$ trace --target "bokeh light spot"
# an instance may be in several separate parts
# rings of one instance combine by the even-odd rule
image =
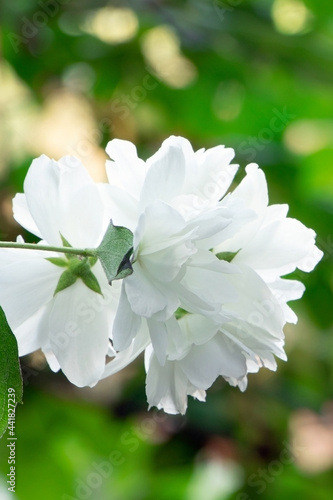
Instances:
[[[132,39],[136,34],[138,30],[138,19],[135,13],[130,8],[121,8],[105,7],[92,12],[90,12],[82,26],[83,31],[95,36],[106,43],[113,44],[117,44],[126,42]]]
[[[275,0],[272,7],[272,16],[275,27],[281,34],[292,35],[303,33],[309,29],[313,15],[301,0]]]
[[[197,70],[193,63],[181,53],[180,45],[180,41],[176,33],[169,26],[159,26],[148,31],[145,35],[142,42],[142,51],[146,60],[158,78],[168,85],[175,88],[182,88],[187,86],[193,82],[197,75]]]

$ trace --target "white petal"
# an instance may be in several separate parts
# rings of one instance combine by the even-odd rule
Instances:
[[[98,190],[97,185],[91,184],[83,187],[75,192],[75,187],[74,183],[77,182],[78,174],[73,180],[72,188],[69,180],[64,182],[68,185],[68,193],[64,193],[61,187],[63,199],[59,200],[59,206],[58,210],[61,210],[61,219],[59,229],[62,235],[70,242],[73,247],[86,248],[95,248],[101,242],[110,220],[105,221],[105,208],[102,203]],[[65,200],[65,194],[69,196]]]
[[[296,267],[300,267],[307,257],[310,257],[312,263],[309,267],[312,269],[318,260],[312,257],[314,249],[314,232],[295,219],[288,218],[280,220],[275,220],[271,223],[260,229],[249,244],[237,254],[234,260],[235,263],[241,262],[245,263],[257,271],[264,280],[269,281],[274,281],[277,277],[294,271]]]
[[[217,332],[219,328],[216,324],[203,316],[196,314],[186,314],[178,321],[182,331],[183,336],[186,336],[188,342],[192,345],[201,345],[209,341]]]
[[[149,366],[146,381],[146,390],[149,407],[155,406],[159,409],[163,408],[165,412],[172,414],[185,413],[187,406],[187,395],[188,381],[177,362],[167,360],[163,367],[158,362],[157,358],[153,353],[149,356],[150,352],[148,351],[147,355],[149,361],[146,360],[146,366]]]
[[[224,305],[224,313],[233,314],[236,319],[244,320],[255,327],[259,327],[278,338],[284,338],[283,327],[286,321],[280,306],[278,302],[267,285],[260,277],[257,273],[247,266],[238,266],[242,272],[241,280],[239,275],[229,275],[229,279],[232,283],[238,294],[238,302],[229,303]]]
[[[163,284],[176,278],[183,265],[196,250],[192,241],[193,233],[195,233],[195,229],[188,229],[184,220],[173,208],[161,202],[155,202],[148,207],[145,212],[140,218],[137,229],[134,234],[134,238],[135,258],[145,273],[150,275],[149,280],[153,282],[157,281]]]
[[[24,189],[29,210],[44,240],[50,244],[61,245],[60,231],[73,246],[93,246],[101,236],[103,219],[103,209],[97,189],[87,171],[79,161],[68,156],[57,163],[44,155],[33,161],[24,183]]]
[[[190,217],[187,218],[187,229],[196,229],[196,233],[195,240],[204,240],[205,248],[213,248],[215,240],[221,242],[221,235],[225,232],[227,227],[232,223],[232,219],[234,216],[234,212],[231,213],[228,209],[220,205],[219,205],[212,208],[208,207],[200,212],[192,213]],[[206,241],[209,237],[209,243]]]
[[[234,150],[220,145],[210,149],[200,154],[195,153],[200,163],[198,181],[197,187],[203,197],[211,199],[217,202],[224,196],[232,181],[238,168],[238,165],[229,165],[234,156]]]
[[[199,346],[194,346],[189,353],[181,362],[182,369],[194,386],[204,390],[210,387],[219,375],[227,377],[233,377],[237,379],[242,378],[246,373],[246,363],[245,358],[240,349],[237,348],[227,339],[223,335],[217,334],[211,340],[204,344]]]
[[[252,239],[260,222],[258,220],[258,216],[254,210],[248,208],[243,199],[227,195],[218,205],[225,209],[231,220],[230,224],[218,232],[215,237],[212,237],[211,248],[214,247],[215,253],[226,251],[236,252],[245,246],[248,241]]]
[[[27,202],[25,194],[17,193],[13,200],[13,214],[15,219],[20,225],[33,234],[42,239],[42,237],[36,224],[34,220],[31,215]]]
[[[280,278],[269,284],[269,286],[280,305],[282,309],[285,316],[287,322],[297,324],[297,317],[293,310],[285,303],[292,300],[296,300],[302,297],[305,290],[305,286],[300,282],[294,280],[280,279]]]
[[[305,290],[304,284],[300,282],[295,280],[285,279],[278,278],[277,280],[269,284],[270,289],[271,288],[279,302],[287,302],[292,300],[296,300],[302,297]]]
[[[159,201],[155,201],[148,206],[145,211],[140,217],[137,228],[134,234],[134,248],[140,247],[140,255],[144,255],[165,249],[171,246],[182,242],[193,234],[193,229],[188,229],[184,219],[174,208],[163,202]]]
[[[44,347],[42,350],[45,356],[49,366],[53,372],[57,372],[61,369],[60,365],[57,360],[57,359],[54,354],[48,347]]]
[[[145,162],[138,158],[136,148],[131,142],[117,139],[114,139],[109,142],[106,148],[107,153],[113,161],[107,161],[106,166],[109,182],[111,186],[119,187],[130,194],[134,199],[139,200],[140,194],[146,173],[147,169]]]
[[[238,197],[242,199],[246,202],[247,207],[260,214],[264,211],[268,204],[268,192],[266,179],[263,171],[255,164],[251,164],[246,167],[247,175],[235,189],[232,194],[233,197]]]
[[[111,333],[106,314],[97,311],[91,316],[85,316],[85,303],[94,300],[95,293],[78,280],[74,285],[58,293],[55,297],[50,308],[48,319],[48,333],[50,346],[60,365],[63,372],[72,383],[80,387],[88,385],[92,386],[96,384],[104,371],[105,359],[108,350],[109,338]]]
[[[307,254],[307,255],[297,263],[297,267],[301,270],[308,272],[312,271],[314,268],[322,258],[324,254],[320,249],[315,246],[314,245],[314,240],[312,245],[311,243]]]
[[[147,322],[149,329],[152,345],[156,356],[159,362],[159,364],[163,366],[165,364],[167,347],[168,345],[168,333],[167,328],[164,322],[155,320],[151,318],[147,320]]]
[[[152,281],[150,275],[142,269],[138,262],[133,265],[134,273],[125,279],[125,287],[128,300],[134,313],[144,317],[149,317],[159,311],[163,310],[168,305],[168,297],[163,292],[159,290],[155,282]]]
[[[165,289],[168,286],[170,282],[175,281],[179,282],[184,273],[182,272],[184,264],[188,261],[189,257],[195,253],[196,249],[191,243],[186,241],[174,245],[170,245],[170,247],[153,253],[148,255],[140,255],[139,259],[141,267],[144,268],[154,281],[160,282]]]
[[[147,173],[145,181],[141,193],[139,210],[141,211],[150,203],[156,200],[170,201],[179,194],[181,193],[183,184],[185,177],[185,158],[181,146],[176,142],[170,141],[165,142],[157,153],[146,162],[150,167]]]
[[[59,279],[63,269],[52,264],[44,259],[51,255],[55,255],[48,252],[43,252],[24,250],[21,251],[16,249],[11,251],[13,263],[1,269],[0,294],[0,302],[8,319],[9,323],[14,330],[35,313],[44,305],[51,301]]]
[[[265,330],[260,327],[256,327],[244,321],[233,321],[235,322],[226,323],[220,327],[221,332],[229,338],[234,344],[240,350],[260,366],[264,366],[270,369],[275,369],[276,365],[273,355],[277,356],[281,359],[286,360],[286,356],[283,347],[284,343],[283,339],[278,339]]]
[[[286,204],[275,204],[267,207],[267,208],[264,212],[264,218],[262,224],[266,225],[274,221],[274,220],[278,220],[285,219],[287,216],[289,210],[289,206]]]
[[[113,327],[113,339],[114,347],[116,351],[121,351],[127,349],[131,343],[133,339],[139,330],[141,325],[141,317],[135,314],[132,310],[128,301],[125,289],[125,282],[123,282],[122,287],[121,294],[117,311]]]
[[[180,359],[186,355],[192,344],[192,339],[188,338],[186,327],[180,328],[181,324],[180,321],[176,320],[175,316],[172,316],[166,323],[168,339],[167,352],[168,359],[172,360],[176,359]],[[193,316],[188,314],[184,316]]]
[[[24,356],[41,348],[47,341],[47,333],[42,326],[44,320],[44,316],[47,311],[47,306],[42,306],[36,313],[32,315],[25,321],[18,326],[14,331],[15,336],[18,344],[19,356]]]
[[[238,300],[238,295],[233,284],[233,280],[229,280],[229,275],[235,273],[239,273],[238,268],[227,262],[218,260],[210,251],[201,251],[192,257],[187,267],[186,274],[181,282],[182,287],[199,298],[201,302],[206,303],[206,312],[213,310],[219,310],[224,302],[230,302]],[[190,309],[184,308],[192,312],[203,313],[202,306],[196,307],[194,302]],[[180,296],[183,301],[183,293]]]
[[[101,377],[103,379],[119,371],[124,368],[137,358],[144,350],[150,343],[150,338],[146,322],[143,321],[141,328],[129,347],[125,350],[117,353],[116,357],[107,364]]]
[[[180,283],[177,287],[177,291],[180,302],[180,306],[187,311],[194,313],[203,314],[214,314],[220,310],[220,304],[217,311],[217,306],[215,302],[213,303],[208,302],[200,298],[200,294],[199,290],[195,291],[194,293],[185,286]]]
[[[226,196],[220,203],[234,212],[234,216],[232,222],[221,236],[220,245],[214,245],[215,252],[230,251],[237,251],[244,248],[251,242],[264,221],[268,202],[268,194],[267,185],[264,173],[254,163],[246,167],[247,175],[231,194]]]
[[[35,222],[42,237],[51,244],[60,245],[61,241],[59,230],[60,223],[59,210],[59,194],[60,170],[57,164],[54,160],[49,159],[46,155],[43,155],[33,161],[24,182],[24,189],[29,210],[33,219]]]
[[[97,185],[104,207],[104,214],[107,224],[112,219],[114,225],[119,226],[123,226],[129,229],[133,232],[137,225],[137,202],[129,193],[122,189],[106,184],[99,184]]]

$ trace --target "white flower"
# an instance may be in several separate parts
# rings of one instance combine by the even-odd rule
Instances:
[[[34,161],[25,180],[24,192],[14,198],[14,216],[18,222],[48,245],[59,246],[65,243],[77,248],[96,248],[101,242],[111,217],[115,226],[124,226],[134,233],[132,262],[133,274],[109,287],[100,263],[92,259],[71,258],[54,252],[0,249],[0,301],[18,341],[20,356],[42,348],[53,371],[61,368],[69,379],[78,386],[90,385],[122,369],[144,351],[147,376],[146,388],[149,406],[156,406],[170,413],[186,413],[188,394],[204,402],[207,390],[220,375],[230,384],[245,391],[248,373],[257,372],[261,367],[276,370],[276,358],[285,359],[283,326],[288,322],[295,323],[298,319],[287,302],[300,298],[305,288],[299,281],[282,278],[296,269],[310,272],[323,256],[315,245],[315,233],[296,220],[287,217],[288,205],[269,205],[266,180],[263,172],[254,164],[247,166],[245,179],[230,193],[226,195],[238,167],[230,164],[234,152],[221,146],[195,152],[184,138],[170,137],[162,145],[159,151],[145,162],[138,158],[134,145],[126,141],[112,140],[106,149],[113,161],[107,162],[109,184],[94,184],[80,162],[68,157],[55,162],[44,156]],[[114,358],[105,365],[106,355]]]
[[[285,360],[283,328],[286,322],[296,322],[297,318],[286,302],[300,298],[305,288],[299,281],[280,278],[298,268],[307,272],[312,270],[322,257],[322,253],[315,245],[315,233],[296,220],[287,217],[287,205],[268,205],[267,185],[263,172],[254,164],[246,168],[247,175],[234,191],[219,201],[229,183],[220,190],[208,189],[200,185],[196,157],[185,140],[170,138],[162,147],[159,153],[145,164],[135,158],[135,150],[131,145],[131,167],[140,170],[140,179],[127,194],[132,197],[131,226],[135,232],[136,272],[124,282],[120,306],[115,323],[115,339],[121,338],[121,325],[125,324],[126,340],[122,345],[123,351],[107,365],[103,377],[113,373],[144,350],[147,375],[147,397],[150,406],[156,406],[170,413],[186,413],[188,394],[203,401],[206,391],[219,376],[244,391],[247,384],[247,374],[264,367],[276,370],[275,356]],[[126,164],[121,165],[120,142],[112,152],[118,159],[118,188],[114,185],[110,188],[113,193],[125,189]],[[232,258],[232,262],[219,261],[226,267],[216,274],[217,266],[208,241],[220,257]],[[171,245],[175,237],[173,230],[180,215],[183,223],[177,248]],[[202,238],[196,238],[186,230],[194,227],[203,233],[210,224],[213,229]],[[190,312],[177,321],[172,313],[178,305]],[[206,303],[205,307],[183,296],[184,289]],[[158,175],[149,174],[156,161],[160,162]],[[218,217],[222,208],[228,216],[228,224]],[[158,178],[168,185],[166,191],[160,189]],[[209,156],[215,169],[218,161],[211,152]],[[206,153],[200,151],[197,157],[202,159]],[[145,182],[156,182],[148,189]],[[164,217],[159,209],[162,205],[165,212]],[[186,172],[182,177],[179,173],[180,169]],[[232,292],[228,298],[226,287]],[[211,166],[208,162],[205,166],[208,171]],[[111,167],[108,175],[112,182]],[[145,199],[142,193],[150,193]],[[179,161],[178,171],[175,165]]]
[[[231,196],[240,197],[246,202],[247,206],[256,212],[257,218],[251,221],[232,237],[214,249],[215,252],[237,252],[231,263],[239,267],[241,274],[232,275],[230,279],[239,294],[239,302],[224,305],[224,311],[235,317],[219,327],[209,318],[186,314],[179,322],[182,331],[187,334],[188,344],[182,355],[173,356],[171,350],[167,354],[168,361],[161,367],[151,349],[146,350],[147,394],[149,403],[172,413],[185,413],[187,405],[187,395],[191,395],[201,400],[205,398],[205,391],[220,374],[232,385],[237,385],[244,391],[247,384],[247,373],[257,372],[261,366],[275,371],[277,365],[274,356],[285,360],[283,327],[286,322],[297,322],[297,317],[287,304],[288,300],[295,300],[303,294],[304,284],[294,280],[281,279],[282,275],[292,272],[296,267],[307,272],[311,271],[322,257],[322,253],[315,245],[315,233],[296,220],[286,217],[288,207],[280,205],[268,206],[267,184],[263,172],[255,165],[251,165],[246,168],[247,175]],[[202,331],[215,333],[202,345]]]
[[[118,300],[118,288],[117,281],[112,288],[108,284],[100,263],[94,264],[91,270],[102,290],[103,296],[90,288],[79,278],[70,286],[54,294],[60,278],[66,268],[56,265],[47,259],[56,257],[66,267],[66,259],[62,253],[11,249],[0,249],[0,302],[17,339],[20,355],[25,355],[39,348],[43,350],[52,369],[57,370],[61,368],[70,381],[78,386],[95,385],[104,371],[105,357],[110,350],[110,341],[113,319]],[[62,246],[62,236],[75,248],[93,248],[98,245],[105,232],[108,221],[97,187],[79,161],[67,156],[58,162],[42,156],[32,162],[24,184],[24,194],[17,194],[13,201],[14,215],[18,222],[48,245]],[[77,258],[73,265],[82,265]]]
[[[209,316],[219,315],[220,322],[230,319],[223,315],[223,303],[237,301],[237,295],[228,276],[239,271],[231,263],[217,259],[210,250],[219,241],[232,236],[252,215],[241,200],[227,198],[222,202],[218,201],[232,182],[237,166],[228,164],[233,156],[233,150],[218,147],[208,151],[200,150],[195,154],[188,140],[172,137],[164,142],[160,150],[145,163],[137,158],[135,148],[130,142],[115,140],[108,144],[107,151],[117,161],[108,163],[108,175],[110,186],[102,186],[104,201],[112,213],[115,224],[129,226],[134,232],[134,245],[133,274],[124,281],[113,332],[114,348],[119,351],[127,349],[137,334],[144,318],[148,328],[155,353],[162,365],[166,360],[167,345],[170,334],[166,323],[179,307],[193,313],[199,313]],[[123,204],[131,208],[128,212]]]

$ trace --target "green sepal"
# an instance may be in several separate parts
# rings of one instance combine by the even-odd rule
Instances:
[[[68,263],[69,262],[65,259],[60,257],[50,257],[52,258],[48,258],[44,259],[46,260],[57,266],[62,267],[67,267]]]
[[[216,254],[216,256],[219,260],[223,260],[228,262],[230,263],[238,253],[241,250],[239,249],[238,251],[234,252],[220,252]]]
[[[78,278],[77,276],[73,274],[70,270],[65,270],[61,275],[54,293],[54,296],[59,292],[69,287],[75,283]]]
[[[87,258],[82,259],[78,259],[80,258],[74,256],[74,259],[71,259],[68,263],[68,268],[75,276],[80,277],[85,274],[90,272],[90,266]]]
[[[80,277],[83,282],[88,288],[97,293],[103,296],[99,283],[95,275],[91,272],[91,271],[81,276]]]
[[[60,234],[63,246],[66,247],[72,248],[72,246],[60,232]],[[69,261],[73,259],[78,258],[74,255],[69,253],[66,253],[64,254],[67,260]]]
[[[64,247],[72,247],[72,246],[60,232],[61,239]]]
[[[175,317],[177,320],[180,319],[187,314],[190,314],[186,310],[179,307],[175,312]]]
[[[101,262],[109,283],[117,279],[121,279],[126,277],[133,273],[133,270],[130,258],[133,252],[133,233],[127,228],[120,226],[114,226],[111,221],[100,245],[96,250],[96,254]]]
[[[80,258],[74,255],[67,259],[53,258],[46,259],[56,265],[67,268],[61,275],[54,293],[54,295],[72,285],[80,278],[87,287],[98,294],[103,295],[98,281],[94,274],[91,271],[91,266],[95,264],[99,258],[96,257],[86,258]],[[63,237],[63,242],[66,243],[66,241]]]
[[[90,267],[92,267],[97,263],[98,259],[98,257],[96,256],[92,256],[88,258],[89,263]]]
[[[15,410],[15,408],[17,403],[22,403],[23,389],[23,385],[18,353],[17,341],[8,323],[5,314],[0,306],[0,437],[2,437],[7,428],[10,420],[13,423],[16,420],[8,419],[8,416],[13,415],[13,411],[8,410]],[[14,395],[15,399],[9,396]],[[13,391],[9,391],[9,389],[13,389]]]

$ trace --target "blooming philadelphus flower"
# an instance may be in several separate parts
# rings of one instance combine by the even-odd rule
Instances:
[[[109,143],[107,151],[113,160],[108,165],[109,186],[102,186],[105,204],[111,207],[118,224],[128,225],[134,232],[134,274],[124,281],[113,331],[117,357],[106,366],[104,376],[108,376],[124,366],[144,350],[147,375],[146,389],[149,404],[171,413],[185,413],[188,394],[204,401],[206,391],[220,374],[232,385],[237,385],[244,391],[247,383],[247,373],[258,371],[261,366],[276,370],[275,356],[285,359],[283,325],[298,320],[286,302],[299,298],[305,289],[300,282],[280,278],[298,268],[310,272],[323,255],[315,246],[314,232],[295,220],[287,218],[287,205],[268,206],[267,184],[263,173],[255,164],[247,166],[247,176],[232,193],[225,195],[238,168],[230,163],[234,151],[220,147],[194,152],[189,142],[181,138],[172,137],[164,142],[160,150],[145,163],[137,157],[135,148],[130,142],[114,140]],[[131,209],[125,212],[123,204]]]
[[[194,152],[190,143],[181,137],[170,137],[162,145],[158,152],[145,162],[138,158],[135,146],[128,141],[112,140],[106,148],[111,160],[107,162],[108,183],[95,185],[80,163],[69,157],[56,162],[43,157],[33,162],[24,185],[25,194],[14,198],[14,216],[21,225],[50,245],[95,248],[101,241],[111,217],[115,226],[124,226],[133,232],[132,274],[124,279],[121,286],[116,281],[110,288],[99,261],[51,252],[7,249],[0,251],[0,302],[15,333],[22,355],[42,347],[52,369],[62,369],[68,378],[78,386],[91,385],[123,368],[145,351],[147,402],[170,413],[186,413],[188,395],[205,401],[206,391],[219,376],[244,391],[248,374],[264,367],[276,370],[275,356],[285,360],[283,328],[286,322],[296,323],[297,319],[287,303],[300,297],[304,290],[302,283],[281,278],[297,268],[310,272],[323,255],[315,246],[315,233],[299,222],[287,217],[287,205],[269,205],[265,175],[254,163],[248,166],[243,181],[232,191],[228,192],[238,167],[230,163],[235,151],[222,146]],[[113,358],[105,365],[106,354]]]
[[[274,355],[282,359],[286,359],[283,347],[284,342],[283,327],[286,322],[296,322],[297,318],[288,306],[286,301],[298,299],[305,289],[302,284],[293,280],[284,280],[279,277],[293,271],[297,267],[305,271],[311,270],[323,254],[314,246],[314,233],[297,221],[286,217],[287,207],[274,205],[267,208],[267,188],[264,175],[254,164],[247,168],[247,175],[239,187],[235,189],[232,196],[241,195],[257,213],[257,219],[250,222],[237,235],[218,246],[214,251],[235,253],[232,263],[240,268],[241,274],[233,276],[235,286],[240,292],[240,299],[239,303],[225,304],[225,309],[234,316],[230,321],[218,326],[208,317],[185,315],[179,322],[183,332],[191,332],[192,337],[198,331],[212,329],[216,334],[203,345],[197,346],[192,342],[184,356],[163,366],[159,365],[150,346],[146,351],[146,365],[148,369],[147,386],[148,393],[157,406],[166,407],[172,412],[184,412],[186,408],[186,395],[185,388],[190,384],[202,390],[208,388],[220,373],[232,385],[238,385],[243,391],[246,387],[247,381],[246,373],[257,371],[263,366],[272,370],[277,369]],[[178,380],[178,390],[173,392],[172,385],[174,380]],[[169,384],[166,388],[165,376],[169,376]],[[201,393],[202,400],[205,394]]]
[[[61,253],[21,249],[0,249],[0,303],[17,338],[20,355],[25,355],[41,347],[53,371],[61,368],[70,381],[78,386],[94,385],[103,373],[106,355],[110,352],[110,341],[113,319],[118,301],[119,289],[117,282],[110,288],[100,263],[93,259],[80,259],[74,256],[68,257]],[[108,221],[97,187],[80,162],[73,157],[66,157],[57,162],[43,155],[32,163],[24,183],[24,194],[17,194],[13,201],[14,218],[26,229],[41,239],[41,243],[62,247],[64,241],[77,248],[93,248],[97,246],[105,232]]]
[[[236,167],[229,164],[234,152],[223,147],[215,148],[215,153],[202,151],[195,156],[190,144],[181,138],[171,138],[163,144],[160,151],[145,163],[137,158],[134,146],[126,141],[112,141],[106,150],[118,161],[107,164],[110,186],[103,186],[105,199],[117,225],[125,225],[134,231],[134,274],[124,281],[122,294],[114,328],[114,346],[121,351],[129,345],[139,328],[142,317],[147,318],[153,343],[161,359],[164,357],[167,337],[165,323],[180,306],[190,311],[210,315],[221,313],[221,306],[225,301],[236,300],[228,275],[237,271],[230,263],[216,258],[210,250],[215,243],[226,237],[231,236],[253,214],[245,208],[241,199],[229,203],[229,199],[217,204],[232,181]],[[200,191],[201,186],[213,174],[220,177],[218,189],[208,196]],[[132,207],[130,213],[120,206],[118,199]],[[124,321],[130,322],[130,327],[126,329],[127,337],[123,332]],[[125,181],[136,176],[141,178],[134,183]],[[231,232],[228,228],[233,220]]]

